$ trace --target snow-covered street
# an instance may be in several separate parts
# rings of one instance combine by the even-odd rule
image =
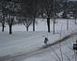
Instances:
[[[26,32],[24,28],[22,27],[24,26],[18,25],[13,26],[13,34],[11,35],[8,34],[8,26],[5,27],[5,31],[3,34],[0,30],[0,60],[3,61],[8,61],[6,60],[13,61],[11,60],[18,61],[52,61],[50,60],[54,61],[58,61],[58,60],[60,61],[61,60],[60,45],[60,44],[55,45],[51,47],[44,49],[40,49],[43,45],[44,47],[44,38],[47,37],[48,37],[49,41],[48,40],[48,44],[51,44],[57,41],[58,40],[59,40],[66,36],[72,34],[70,33],[74,33],[77,32],[77,26],[75,23],[74,25],[74,20],[70,20],[69,23],[69,28],[70,29],[66,30],[67,24],[66,26],[67,22],[66,20],[64,21],[65,20],[61,21],[63,20],[57,20],[56,27],[55,26],[56,32],[54,35],[52,32],[52,24],[53,24],[51,20],[51,32],[49,33],[47,32],[46,27],[46,21],[38,21],[38,24],[36,26],[36,31],[34,32],[32,32],[31,28],[32,28],[30,25],[29,32]],[[77,35],[74,35],[76,36],[70,38],[64,42],[61,43],[62,54],[63,56],[63,60],[68,61],[69,59],[69,61],[73,58],[74,61],[74,54],[72,49],[72,45],[76,39]],[[1,31],[1,26],[0,29]]]

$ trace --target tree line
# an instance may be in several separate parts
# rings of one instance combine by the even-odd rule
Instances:
[[[4,32],[5,23],[7,23],[9,27],[9,34],[12,34],[12,25],[20,23],[24,25],[27,29],[27,32],[29,27],[32,23],[33,25],[33,31],[35,31],[35,26],[36,18],[39,18],[41,15],[41,18],[46,18],[47,20],[47,24],[48,32],[50,32],[50,19],[53,19],[53,33],[55,33],[55,28],[56,18],[61,18],[67,19],[71,17],[69,16],[68,15],[68,14],[72,14],[70,15],[73,16],[74,20],[75,18],[75,22],[76,24],[77,12],[77,3],[76,5],[77,2],[75,1],[61,0],[0,0],[0,21],[2,25],[2,32]],[[63,12],[61,16],[59,17],[58,14],[58,13],[62,12]]]

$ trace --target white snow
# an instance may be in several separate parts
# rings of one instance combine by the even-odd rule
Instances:
[[[47,32],[46,19],[36,19],[37,21],[36,27],[36,31],[34,32],[32,32],[32,24],[29,28],[29,32],[26,32],[26,30],[25,26],[21,25],[14,25],[13,28],[13,34],[11,35],[8,34],[8,25],[6,25],[5,30],[5,31],[3,34],[1,31],[1,26],[0,29],[0,56],[4,56],[9,55],[14,56],[23,54],[28,53],[30,52],[38,49],[44,45],[43,40],[44,42],[44,37],[47,36],[49,40],[48,43],[52,43],[69,34],[73,32],[76,32],[77,30],[77,26],[75,23],[74,25],[74,20],[68,19],[69,21],[69,28],[67,31],[67,20],[65,19],[57,19],[56,21],[56,25],[55,30],[56,28],[56,34],[54,34],[52,33],[53,29],[52,26],[53,28],[53,23],[51,19],[51,33],[49,33]],[[51,52],[52,49],[48,49],[47,52],[44,53],[43,51],[41,54],[35,55],[31,57],[29,57],[25,59],[19,60],[22,61],[52,61],[50,60],[55,61],[58,59],[54,53],[53,52],[55,51]],[[61,47],[63,47],[62,49],[64,54],[67,52],[70,56],[72,54],[69,54],[70,53],[66,51],[66,48],[69,52],[70,51],[67,46],[65,46],[66,44],[66,43]],[[56,49],[55,52],[59,52],[56,54],[60,55],[60,53],[59,49]],[[65,61],[68,59],[66,58],[65,58],[66,60]],[[67,44],[68,45],[70,46],[71,45]],[[61,36],[60,34],[61,31]],[[75,39],[76,41],[76,36]],[[71,38],[70,40],[72,40]],[[71,41],[70,43],[72,43]]]

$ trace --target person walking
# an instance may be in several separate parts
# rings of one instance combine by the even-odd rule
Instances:
[[[44,42],[45,45],[47,45],[48,39],[49,38],[45,37]]]
[[[77,45],[77,41],[76,39],[76,43]]]

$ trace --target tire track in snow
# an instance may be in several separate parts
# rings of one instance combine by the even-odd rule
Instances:
[[[14,56],[9,56],[8,54],[8,57],[6,56],[2,58],[0,58],[0,61],[10,61],[14,60],[15,61],[15,59],[22,57],[24,58],[25,56],[25,58],[30,57],[34,55],[40,54],[47,51],[47,50],[51,48],[48,47],[53,46],[67,40],[68,38],[72,37],[72,36],[77,34],[77,33],[71,33],[70,35],[66,36],[60,40],[57,41],[53,43],[48,45],[49,46],[40,47],[37,49],[33,51],[20,55]],[[6,57],[7,57],[7,58],[6,59]]]

